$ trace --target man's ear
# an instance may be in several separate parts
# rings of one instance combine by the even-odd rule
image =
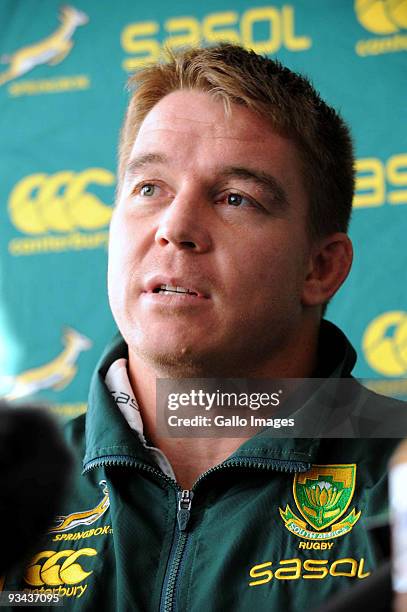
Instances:
[[[312,251],[308,273],[303,286],[302,301],[303,305],[308,306],[312,306],[321,305],[327,302],[336,292],[345,280],[348,275],[352,263],[353,255],[353,251],[352,244],[347,234],[338,232],[318,241]]]

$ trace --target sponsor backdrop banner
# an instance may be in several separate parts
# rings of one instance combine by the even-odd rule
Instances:
[[[353,129],[357,153],[357,188],[351,232],[356,254],[352,273],[326,315],[345,330],[360,355],[355,373],[377,390],[400,397],[407,395],[407,286],[406,282],[407,190],[406,60],[407,38],[407,0],[300,0],[267,2],[243,0],[209,0],[200,5],[181,0],[173,4],[155,0],[146,4],[117,1],[75,0],[64,6],[53,0],[2,0],[0,7],[0,103],[1,163],[0,356],[1,390],[11,398],[31,397],[51,403],[58,414],[68,417],[85,410],[90,374],[105,344],[115,330],[106,299],[106,251],[109,221],[114,199],[117,136],[127,97],[125,86],[129,73],[159,58],[165,45],[171,48],[200,43],[208,44],[223,40],[237,42],[273,57],[310,76],[320,93],[342,113]]]

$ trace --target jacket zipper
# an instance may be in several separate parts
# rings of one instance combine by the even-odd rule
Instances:
[[[187,528],[191,513],[192,499],[199,483],[210,474],[226,468],[239,468],[270,469],[276,471],[291,473],[297,471],[306,471],[312,467],[310,463],[295,461],[281,460],[260,458],[256,460],[243,457],[228,460],[204,472],[196,481],[191,490],[182,490],[174,480],[152,466],[138,463],[134,458],[125,455],[102,457],[88,462],[83,472],[84,474],[93,468],[104,466],[120,466],[134,467],[153,474],[171,486],[177,493],[177,518],[165,576],[161,592],[160,605],[160,612],[176,612],[177,601],[175,597],[180,578],[180,569],[189,535]]]
[[[177,522],[175,528],[172,545],[161,595],[160,612],[170,612],[175,610],[176,605],[175,598],[176,588],[178,583],[179,571],[181,565],[189,534],[186,530],[190,516],[193,494],[192,490],[182,490],[177,493],[178,508],[177,509]]]

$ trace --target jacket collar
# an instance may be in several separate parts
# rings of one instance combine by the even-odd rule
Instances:
[[[130,457],[139,462],[145,463],[155,467],[154,461],[147,449],[142,445],[136,432],[131,430],[118,408],[105,383],[106,373],[112,363],[120,358],[128,358],[128,348],[121,335],[117,334],[110,345],[106,349],[97,365],[91,381],[85,430],[86,448],[84,460],[84,468],[90,461],[115,456],[123,456]]]

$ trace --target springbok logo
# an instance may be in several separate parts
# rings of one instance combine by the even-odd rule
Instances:
[[[80,353],[90,348],[93,344],[88,338],[71,328],[66,328],[63,335],[63,341],[65,345],[65,349],[54,359],[50,362],[42,366],[27,371],[15,377],[12,381],[13,386],[7,394],[6,399],[12,400],[34,394],[40,390],[52,388],[59,391],[67,386],[77,373],[77,369],[76,362]]]
[[[75,528],[80,525],[90,525],[96,521],[106,512],[110,505],[108,490],[107,485],[105,480],[101,480],[98,484],[102,487],[102,491],[104,495],[102,499],[97,506],[88,510],[72,513],[68,515],[55,517],[55,526],[50,529],[48,533],[60,533],[68,531]]]
[[[355,508],[339,522],[334,523],[343,516],[350,504],[354,493],[356,478],[356,463],[348,465],[314,465],[309,471],[295,475],[293,486],[293,495],[298,510],[306,522],[294,514],[287,503],[286,510],[278,509],[287,529],[296,536],[311,540],[327,540],[339,537],[351,531],[362,512],[355,513]],[[307,523],[316,530],[312,531],[307,528]],[[329,527],[330,531],[321,531]]]
[[[1,56],[1,62],[9,64],[9,70],[0,73],[0,86],[27,73],[37,66],[47,63],[50,65],[55,65],[63,61],[72,49],[73,45],[72,39],[74,32],[78,26],[88,23],[89,19],[87,15],[71,6],[62,6],[59,18],[62,24],[48,37],[35,44],[24,47],[9,55],[5,55]]]

